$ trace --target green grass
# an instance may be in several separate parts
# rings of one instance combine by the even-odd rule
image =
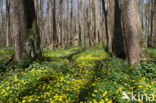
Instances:
[[[55,103],[78,103],[82,102],[87,103],[91,102],[92,103],[112,103],[112,101],[123,103],[133,103],[126,100],[122,100],[122,95],[123,91],[124,91],[130,94],[133,90],[136,93],[140,92],[140,94],[152,94],[156,96],[156,80],[155,76],[156,72],[156,66],[154,63],[150,63],[144,62],[138,66],[127,66],[122,59],[114,58],[110,57],[108,53],[101,49],[88,49],[86,50],[82,48],[76,48],[72,47],[72,48],[53,50],[44,50],[43,55],[46,58],[51,58],[40,63],[35,62],[28,67],[24,71],[20,72],[11,71],[2,76],[0,80],[0,102],[3,103],[19,102],[26,103],[50,103],[48,102]],[[62,57],[69,56],[77,51],[82,51],[76,54],[70,60]],[[3,49],[2,51],[8,51]]]
[[[43,55],[47,57],[61,57],[71,55],[69,54],[73,53],[78,50],[83,49],[79,47],[74,48],[73,46],[72,48],[68,48],[64,49],[64,48],[54,50],[48,49],[50,50],[43,50]]]
[[[152,58],[156,58],[156,49],[152,48],[149,48],[148,51],[149,53]]]
[[[13,50],[11,49],[8,50],[4,48],[0,47],[0,61],[1,61],[8,59],[12,54],[13,56]]]
[[[12,49],[8,49],[8,50],[4,48],[0,47],[0,72],[6,70],[7,68],[5,65],[6,62],[7,64],[8,60],[10,60],[10,59],[13,54],[13,50]]]

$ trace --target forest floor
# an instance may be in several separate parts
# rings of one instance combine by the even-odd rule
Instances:
[[[129,66],[125,64],[123,60],[117,58],[113,58],[106,52],[102,49],[89,49],[70,47],[72,48],[53,50],[44,50],[43,52],[44,60],[41,62],[35,62],[26,68],[21,68],[24,62],[22,61],[18,64],[17,69],[12,70],[8,70],[4,73],[0,73],[0,103],[19,103],[17,102],[26,103],[135,103],[130,100],[122,99],[123,95],[123,92],[126,92],[130,97],[132,93],[139,95],[143,94],[147,94],[147,98],[149,100],[152,93],[156,98],[156,64],[152,62],[144,62],[138,66]],[[8,68],[5,64],[11,57],[13,53],[12,49],[8,50],[0,47],[0,68],[1,72]],[[156,58],[156,49],[149,49],[149,54],[150,52],[151,57]],[[137,102],[142,103],[146,99],[144,96],[143,101],[140,100]],[[139,97],[137,95],[136,98],[138,101]]]

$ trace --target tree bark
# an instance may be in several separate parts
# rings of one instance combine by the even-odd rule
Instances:
[[[145,13],[144,0],[142,0],[142,26],[143,32],[145,28],[144,29],[144,24],[145,20],[144,22]]]
[[[19,61],[21,60],[23,56],[25,43],[26,33],[27,32],[26,27],[26,20],[24,12],[24,1],[22,0],[12,0],[13,12],[13,23],[14,21],[13,26],[14,28],[13,29],[15,44],[15,58],[18,62]]]
[[[36,58],[41,56],[40,42],[40,38],[39,37],[37,25],[36,14],[34,5],[34,1],[32,0],[12,0],[13,14],[13,22],[14,20],[13,27],[13,31],[15,38],[14,36],[15,42],[15,59],[16,61],[20,61],[25,55],[28,54],[29,57],[33,60],[37,59]],[[27,52],[26,54],[25,53],[26,52]]]
[[[105,19],[105,23],[106,37],[106,41],[107,39],[106,44],[106,51],[112,52],[112,50],[111,47],[112,49],[111,42],[111,35],[109,34],[108,23],[108,15],[107,4],[107,0],[105,1],[106,0],[102,0],[103,14],[104,12]]]
[[[141,23],[139,17],[138,11],[137,8],[137,4],[136,0],[120,0],[121,8],[121,15],[123,24],[125,39],[126,56],[126,60],[128,64],[131,64],[140,63],[140,60],[143,56],[143,45],[144,43],[142,39],[142,32]]]
[[[4,29],[5,25],[5,18],[3,4],[3,0],[0,0],[0,7],[1,21],[1,34],[2,38],[1,36],[2,40],[1,38],[2,42],[2,46],[6,45],[6,42],[4,41],[6,37],[5,36],[5,29],[4,31],[5,27]]]
[[[52,39],[54,47],[52,48],[56,48],[56,46],[54,44],[58,42],[58,39],[56,27],[56,8],[55,10],[56,6],[56,0],[52,0],[54,1],[51,1],[53,5],[52,4],[53,8],[52,10],[53,20],[53,32],[52,36],[53,34]]]
[[[155,8],[154,7],[155,1],[153,0],[148,1],[150,2],[150,19],[149,17],[150,21],[150,22],[149,26],[150,24],[149,29],[148,43],[148,47],[153,47],[154,45],[153,46],[154,42],[153,44],[154,40],[153,41],[154,36],[154,16],[155,14],[154,15]]]
[[[10,0],[6,0],[6,47],[9,47],[9,41],[10,27]]]
[[[124,40],[122,28],[121,21],[121,11],[119,7],[119,0],[110,0],[110,25],[112,26],[110,26],[112,37],[112,52],[114,56],[125,59],[126,55],[125,55]]]

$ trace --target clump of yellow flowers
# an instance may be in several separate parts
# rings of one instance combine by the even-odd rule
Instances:
[[[127,103],[132,101],[122,100],[123,91],[125,91],[129,94],[133,91],[139,91],[145,93],[153,93],[156,97],[155,89],[156,81],[153,79],[147,78],[146,76],[142,76],[138,75],[138,80],[136,76],[130,73],[132,68],[128,69],[126,65],[119,63],[123,61],[116,59],[110,59],[109,55],[105,51],[101,50],[88,50],[76,55],[70,60],[63,58],[62,57],[70,54],[74,52],[74,48],[67,50],[60,50],[57,55],[55,56],[53,53],[57,54],[57,51],[45,51],[44,54],[45,57],[51,57],[52,60],[48,62],[44,62],[43,64],[35,63],[33,64],[23,72],[15,73],[14,72],[10,75],[9,75],[4,79],[0,80],[0,103],[112,103],[114,102]],[[53,61],[53,56],[58,58]],[[76,48],[77,51],[80,48]]]

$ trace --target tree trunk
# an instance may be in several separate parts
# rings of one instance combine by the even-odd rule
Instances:
[[[144,4],[144,0],[142,0],[142,26],[143,32],[145,28],[144,29],[144,24],[145,20],[144,22],[145,13]]]
[[[135,0],[120,0],[121,6],[121,15],[123,24],[125,39],[126,56],[126,60],[128,64],[131,64],[140,63],[140,60],[143,56],[143,48],[142,48],[144,44],[144,43],[142,39],[142,32],[141,23],[140,21],[138,12],[137,7],[137,1]]]
[[[34,60],[39,57],[41,57],[40,40],[38,32],[37,24],[36,15],[34,4],[34,1],[32,0],[12,0],[13,14],[13,22],[14,20],[13,27],[13,31],[15,38],[14,36],[15,42],[15,60],[20,61],[25,55],[30,57],[33,61]],[[26,55],[25,53],[26,51]]]
[[[64,4],[63,0],[59,0],[59,27],[60,31],[59,36],[59,43],[62,44],[63,40],[63,9],[64,11],[63,6],[63,2]]]
[[[4,14],[3,1],[4,0],[0,0],[0,7],[1,21],[1,30],[2,40],[1,38],[2,42],[2,46],[6,45],[6,42],[4,41],[6,37],[4,37],[5,35],[5,30],[4,32],[5,27],[4,29],[5,25],[5,21],[4,18],[5,20]]]
[[[106,51],[112,52],[112,50],[111,47],[112,49],[111,42],[111,35],[109,35],[108,24],[108,15],[107,4],[107,0],[105,1],[106,0],[102,0],[103,11],[105,18],[105,23],[106,37],[106,41],[107,39],[106,44]]]
[[[75,45],[73,46],[79,46],[81,41],[81,36],[80,27],[81,29],[80,24],[79,17],[80,17],[79,13],[80,7],[79,0],[77,0],[77,8],[76,21],[76,33],[75,31],[76,35],[75,33],[74,38],[75,39],[73,44]]]
[[[13,29],[15,44],[15,59],[18,61],[22,59],[24,51],[25,44],[25,40],[26,36],[25,33],[27,32],[26,27],[26,20],[24,12],[24,4],[23,0],[12,0],[13,12],[13,23],[14,21],[13,26],[14,28]]]
[[[112,51],[114,56],[125,59],[126,55],[125,55],[124,40],[122,28],[121,21],[121,14],[119,6],[119,0],[110,0],[110,21],[112,37]]]
[[[70,0],[70,6],[71,4],[70,8],[71,6],[70,11],[70,35],[69,33],[70,37],[69,39],[72,40],[73,34],[73,21],[74,23],[73,16],[73,8],[74,10],[73,4],[73,0]],[[70,42],[70,46],[72,46],[72,44],[74,43]]]
[[[9,36],[10,32],[10,0],[6,0],[6,47],[9,47],[9,38],[10,34]]]
[[[154,0],[150,0],[150,22],[149,26],[150,24],[149,29],[148,43],[148,47],[153,47],[154,46],[153,43],[154,45],[153,41],[154,43],[153,37],[154,39],[154,18],[155,12],[154,14],[155,8],[154,7],[155,1]]]
[[[54,1],[50,1],[54,4],[52,5],[53,7],[52,11],[53,19],[53,32],[52,36],[53,34],[52,38],[53,40],[52,39],[53,43],[53,48],[56,48],[55,43],[59,42],[58,41],[58,39],[56,27],[56,8],[55,10],[56,4],[56,0],[52,0]]]

